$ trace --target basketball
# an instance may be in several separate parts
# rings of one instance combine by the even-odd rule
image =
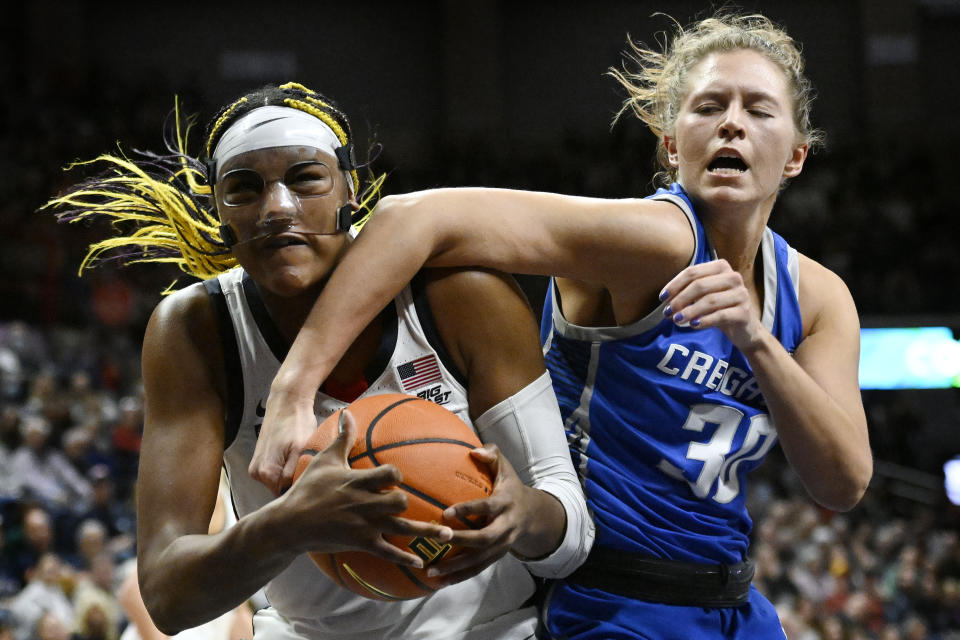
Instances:
[[[453,413],[434,403],[417,397],[401,394],[382,394],[359,399],[348,407],[358,426],[357,441],[349,455],[350,466],[355,469],[368,469],[385,464],[394,464],[404,477],[399,488],[407,493],[408,509],[398,515],[411,520],[442,522],[442,511],[453,504],[489,496],[493,489],[493,481],[487,468],[469,455],[470,450],[482,444],[473,430]],[[338,584],[362,596],[380,600],[403,600],[425,596],[436,590],[440,578],[427,578],[426,567],[459,552],[456,547],[427,538],[384,535],[388,542],[422,557],[424,569],[401,566],[366,552],[354,551],[309,554],[318,567]],[[315,455],[331,444],[337,435],[341,411],[337,411],[321,423],[301,453],[294,475],[294,483]],[[480,526],[476,523],[465,521],[444,523],[455,529]]]

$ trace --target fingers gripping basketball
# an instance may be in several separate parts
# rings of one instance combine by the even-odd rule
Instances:
[[[351,467],[357,469],[372,469],[388,463],[396,466],[403,476],[399,488],[407,494],[408,507],[400,517],[427,522],[441,522],[443,510],[454,504],[489,496],[494,486],[489,470],[475,460],[468,452],[482,445],[473,430],[455,415],[437,404],[415,397],[399,394],[382,394],[359,399],[348,407],[360,433],[347,459]],[[385,535],[386,541],[422,557],[424,570],[399,565],[365,552],[353,551],[330,554],[310,553],[311,557],[324,572],[340,585],[366,597],[385,600],[409,599],[424,596],[436,590],[441,579],[426,577],[426,567],[460,551],[454,546],[428,538],[392,535]],[[320,424],[300,456],[294,476],[296,482],[314,455],[331,445],[343,427],[343,411],[338,411]],[[460,529],[482,524],[464,520],[445,524]]]

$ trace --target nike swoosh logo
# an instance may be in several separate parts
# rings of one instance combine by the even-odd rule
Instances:
[[[266,410],[263,404],[262,398],[258,403],[255,412],[257,417],[264,418]]]

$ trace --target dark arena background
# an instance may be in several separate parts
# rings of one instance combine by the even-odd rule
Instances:
[[[133,494],[142,422],[138,353],[146,320],[167,284],[190,280],[159,264],[118,268],[110,263],[77,277],[87,244],[106,235],[99,225],[67,227],[36,209],[85,170],[62,171],[69,162],[119,150],[161,148],[161,125],[176,97],[204,123],[221,104],[263,83],[295,80],[328,94],[350,115],[360,144],[383,145],[373,169],[388,173],[385,194],[439,186],[486,185],[606,197],[642,197],[652,189],[654,139],[632,116],[610,125],[623,96],[605,70],[620,63],[628,34],[649,43],[670,24],[663,11],[685,24],[712,11],[705,1],[395,1],[230,3],[37,0],[4,4],[0,43],[2,139],[0,194],[0,429],[0,552],[0,629],[16,628],[15,604],[25,589],[24,574],[47,550],[55,553],[65,635],[83,614],[77,594],[93,580],[112,604],[135,552]],[[960,638],[960,479],[948,480],[960,463],[960,236],[956,193],[960,125],[960,0],[774,0],[739,5],[768,15],[803,43],[810,78],[817,90],[813,124],[827,131],[827,144],[782,195],[769,224],[793,245],[841,275],[853,293],[865,328],[915,331],[876,333],[863,350],[872,375],[863,390],[876,466],[869,493],[851,513],[835,514],[813,506],[777,450],[755,477],[751,492],[757,586],[776,604],[790,639]],[[10,464],[19,448],[46,433],[45,448],[62,454],[56,471],[33,469],[40,478],[15,478]],[[546,282],[542,278],[519,278],[537,312]],[[117,606],[111,622],[112,639],[126,627],[125,613]],[[924,327],[941,327],[932,342],[909,342]],[[112,562],[98,574],[90,566],[105,550]],[[30,482],[56,485],[45,495]]]

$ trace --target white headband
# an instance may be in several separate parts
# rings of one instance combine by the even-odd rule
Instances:
[[[219,170],[232,157],[250,151],[275,147],[300,145],[312,147],[328,152],[336,158],[336,149],[343,146],[337,136],[329,126],[316,117],[295,108],[269,105],[254,109],[236,120],[223,134],[218,142],[212,156]],[[344,172],[350,195],[354,196],[354,186],[352,178],[348,172]]]

